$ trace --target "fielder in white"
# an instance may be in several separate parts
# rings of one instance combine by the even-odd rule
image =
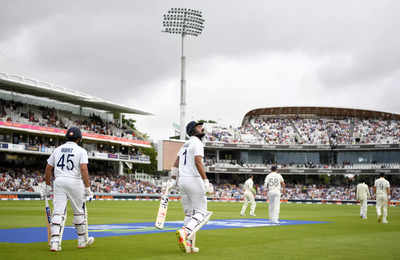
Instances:
[[[250,216],[256,216],[255,213],[256,204],[255,199],[256,191],[254,187],[253,179],[253,175],[251,175],[250,178],[247,179],[244,184],[244,191],[245,189],[244,196],[244,203],[242,207],[240,215],[245,217],[245,213],[248,206],[249,202],[251,203],[250,210]]]
[[[268,190],[269,204],[269,219],[270,219],[272,223],[279,224],[280,205],[281,187],[282,189],[282,193],[285,194],[285,183],[282,176],[278,173],[276,172],[277,170],[276,166],[272,166],[271,169],[271,173],[270,173],[266,176],[264,185],[266,186]]]
[[[88,232],[86,210],[86,200],[92,200],[93,194],[90,190],[90,186],[88,170],[88,158],[87,151],[78,145],[82,137],[80,129],[76,127],[71,127],[66,134],[67,142],[55,149],[48,159],[45,171],[46,191],[45,196],[49,196],[51,188],[50,184],[54,172],[53,192],[54,196],[53,201],[53,211],[51,223],[51,232],[50,251],[61,251],[62,236],[66,215],[66,209],[68,200],[70,200],[74,215],[73,220],[78,236],[78,248],[84,248],[93,243],[95,238],[88,236]]]
[[[380,173],[380,178],[376,179],[375,181],[374,188],[374,192],[376,196],[376,209],[378,221],[380,223],[388,224],[387,218],[388,212],[388,205],[390,201],[390,183],[384,177],[384,173]],[[383,216],[382,213],[382,209],[383,211]]]
[[[360,200],[360,217],[363,219],[367,219],[368,200],[369,198],[370,200],[370,194],[368,186],[365,182],[364,182],[357,184],[356,193],[356,198],[359,202]]]
[[[180,192],[185,216],[184,221],[184,226],[180,229],[176,231],[179,246],[183,252],[190,253],[195,253],[200,250],[195,246],[195,237],[196,233],[201,227],[207,223],[212,214],[213,213],[207,210],[207,203],[206,192],[212,192],[212,187],[207,178],[203,163],[204,151],[204,146],[201,140],[205,135],[202,123],[191,121],[186,127],[186,131],[190,138],[180,149],[172,171],[178,174],[177,182]]]

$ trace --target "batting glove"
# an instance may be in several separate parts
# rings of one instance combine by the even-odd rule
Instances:
[[[167,186],[170,188],[174,187],[177,183],[177,180],[172,178],[167,181]]]
[[[206,193],[213,193],[214,189],[213,190],[213,185],[210,183],[208,179],[204,179],[203,181],[204,185],[204,190],[205,188]]]
[[[90,187],[85,187],[85,195],[84,193],[86,201],[89,202],[93,199],[93,193],[90,189]]]
[[[179,169],[176,167],[172,167],[171,172],[171,177],[176,177],[176,179],[179,174]]]
[[[45,197],[49,198],[50,196],[51,191],[52,187],[50,185],[46,185],[44,189],[42,190],[41,195],[42,199],[47,198]]]

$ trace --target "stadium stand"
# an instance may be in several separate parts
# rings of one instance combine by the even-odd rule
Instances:
[[[72,126],[76,126],[81,129],[83,136],[82,146],[88,151],[89,160],[98,162],[103,161],[108,162],[107,171],[117,174],[124,174],[124,165],[131,169],[133,164],[150,164],[150,156],[143,154],[143,148],[151,148],[151,143],[143,138],[141,133],[132,127],[131,121],[125,119],[126,114],[150,115],[149,113],[115,103],[75,91],[62,88],[46,83],[16,75],[0,73],[0,159],[2,167],[29,162],[34,167],[43,164],[47,156],[59,145],[65,142],[64,137],[67,129]],[[129,170],[125,166],[125,172]]]
[[[93,113],[88,116],[79,115],[75,115],[70,112],[64,111],[42,106],[35,106],[33,105],[27,106],[22,103],[8,100],[0,100],[0,103],[2,107],[2,113],[0,119],[2,121],[26,124],[63,129],[67,129],[72,126],[78,126],[83,132],[100,134],[109,136],[124,137],[133,140],[142,139],[136,137],[132,129],[129,129],[125,124],[121,127],[117,126],[113,120],[106,121],[99,116]]]
[[[234,143],[252,143],[259,144],[282,145],[286,144],[291,145],[302,144],[325,145],[334,145],[343,144],[347,145],[356,144],[400,144],[400,119],[398,115],[374,111],[351,109],[308,107],[294,107],[289,110],[290,108],[273,108],[254,110],[249,112],[245,117],[241,126],[237,128],[229,128],[216,125],[206,125],[207,141]]]

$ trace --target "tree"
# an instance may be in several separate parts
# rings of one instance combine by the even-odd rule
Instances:
[[[152,146],[151,148],[139,148],[140,151],[144,154],[149,156],[150,158],[150,164],[134,164],[134,168],[133,171],[142,172],[149,174],[156,174],[157,172],[157,152],[153,145]]]
[[[122,120],[123,124],[125,124],[131,128],[131,129],[136,130],[137,130],[135,126],[136,120],[132,119],[128,118],[130,119],[126,119],[124,114],[123,116],[122,114]]]

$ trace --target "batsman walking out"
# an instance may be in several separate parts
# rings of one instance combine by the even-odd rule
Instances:
[[[61,251],[62,238],[66,217],[66,209],[68,200],[70,200],[74,215],[73,220],[78,236],[78,248],[84,248],[94,243],[94,238],[88,236],[86,201],[92,199],[93,195],[90,189],[90,184],[88,170],[88,158],[87,151],[78,145],[82,138],[81,130],[76,127],[71,127],[66,134],[67,142],[55,149],[48,159],[45,171],[45,178],[46,184],[45,197],[50,195],[51,186],[50,186],[53,173],[54,172],[53,192],[54,196],[53,203],[53,212],[51,222],[51,230],[50,251]]]
[[[206,192],[212,192],[212,187],[207,178],[203,163],[204,151],[204,146],[201,140],[205,135],[202,123],[191,121],[186,127],[186,131],[190,138],[180,149],[176,160],[174,164],[175,168],[179,167],[177,172],[178,176],[177,181],[179,189],[181,194],[181,198],[185,216],[184,221],[184,226],[176,232],[179,246],[183,252],[190,253],[195,253],[200,251],[195,245],[195,239],[196,233],[201,227],[207,223],[212,214],[213,213],[207,210],[207,203]]]

